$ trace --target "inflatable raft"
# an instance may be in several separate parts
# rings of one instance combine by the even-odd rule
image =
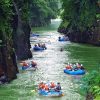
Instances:
[[[64,73],[72,75],[81,75],[85,74],[85,70],[77,69],[79,70],[72,70],[64,69]]]
[[[60,42],[64,41],[68,41],[70,40],[66,37],[62,37],[57,39],[59,40],[57,41],[62,41]]]
[[[47,48],[37,47],[33,47],[34,52],[35,51],[39,51],[44,50]]]
[[[67,41],[63,38],[59,38],[58,41]]]
[[[43,96],[56,97],[63,96],[63,95],[62,91],[58,92],[53,90],[51,90],[48,92],[44,90],[40,89],[38,93]]]
[[[22,70],[27,70],[25,71],[31,70],[35,71],[37,69],[35,67],[31,67],[27,66],[26,68],[26,66],[22,66]]]
[[[29,36],[34,37],[38,37],[40,35],[38,34],[32,34]]]

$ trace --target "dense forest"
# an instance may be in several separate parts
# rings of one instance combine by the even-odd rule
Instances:
[[[35,1],[37,0],[32,0],[30,6],[30,22],[31,26],[36,26],[34,27],[48,25],[49,24],[51,19],[55,19],[56,18],[58,13],[58,7],[59,9],[58,5],[58,2],[55,0],[41,0]]]
[[[67,35],[68,35],[71,41],[85,43],[89,43],[97,45],[100,45],[100,5],[99,0],[81,0],[83,1],[77,0],[62,0],[62,11],[61,15],[62,17],[62,22],[58,30],[58,31]]]

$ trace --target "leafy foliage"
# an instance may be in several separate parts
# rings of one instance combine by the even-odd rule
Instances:
[[[94,96],[99,95],[100,95],[100,75],[98,71],[94,71],[89,74],[85,75],[82,79],[83,86],[82,84],[82,86],[85,91],[89,93],[89,92],[93,94]]]
[[[3,35],[8,37],[10,40],[11,36],[11,32],[12,32],[10,23],[12,15],[12,10],[11,9],[12,5],[11,0],[0,0],[0,30],[3,34]],[[2,39],[2,36],[1,37]]]
[[[58,9],[58,2],[55,1],[51,2],[51,0],[41,0],[35,1],[37,0],[32,0],[30,6],[31,12],[30,10],[30,15],[31,19],[30,17],[30,23],[31,21],[34,27],[35,25],[33,24],[37,24],[37,26],[40,26],[48,24],[48,21],[49,23],[50,19],[55,18],[57,17]]]
[[[99,8],[97,4],[98,0],[62,0],[63,4],[62,7],[64,10],[62,16],[63,22],[64,22],[68,21],[69,23],[69,25],[64,28],[69,28],[75,31],[76,30],[78,30],[82,32],[92,27],[94,23],[95,23],[97,19],[96,18],[97,11]]]

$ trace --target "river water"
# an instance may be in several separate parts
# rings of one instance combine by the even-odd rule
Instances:
[[[34,37],[35,38],[30,38],[31,42],[31,46],[33,47],[35,43],[45,43],[47,47],[47,50],[38,52],[32,52],[33,54],[33,58],[31,59],[26,60],[28,61],[33,60],[37,62],[37,67],[39,68],[35,71],[21,71],[20,68],[19,64],[18,64],[20,72],[17,76],[18,76],[18,78],[9,84],[8,84],[4,86],[0,86],[0,100],[85,100],[85,97],[78,92],[78,88],[79,89],[81,85],[77,82],[80,82],[80,78],[83,76],[74,76],[66,75],[63,71],[63,70],[68,62],[73,63],[79,62],[83,64],[85,66],[87,73],[88,73],[93,70],[98,70],[100,61],[99,62],[100,56],[100,52],[99,54],[100,48],[89,45],[80,44],[74,43],[68,42],[70,41],[64,42],[60,42],[59,43],[58,38],[60,35],[57,31],[57,27],[59,26],[60,22],[59,20],[52,20],[52,23],[48,26],[47,27],[35,28],[33,29],[35,33],[36,32],[40,34],[40,35],[38,38]],[[61,83],[63,94],[64,92],[64,96],[60,97],[52,98],[54,97],[45,97],[38,95],[37,86],[41,81],[47,82],[48,81],[52,81],[56,83],[59,82]],[[63,48],[63,50],[61,53],[60,49]]]

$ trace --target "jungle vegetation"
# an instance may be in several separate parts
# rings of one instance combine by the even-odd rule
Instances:
[[[99,35],[100,31],[100,5],[99,0],[61,0],[62,2],[62,12],[61,14],[62,22],[58,30],[60,32],[65,34],[69,36],[70,40],[75,42],[90,43],[100,45],[100,33]]]

